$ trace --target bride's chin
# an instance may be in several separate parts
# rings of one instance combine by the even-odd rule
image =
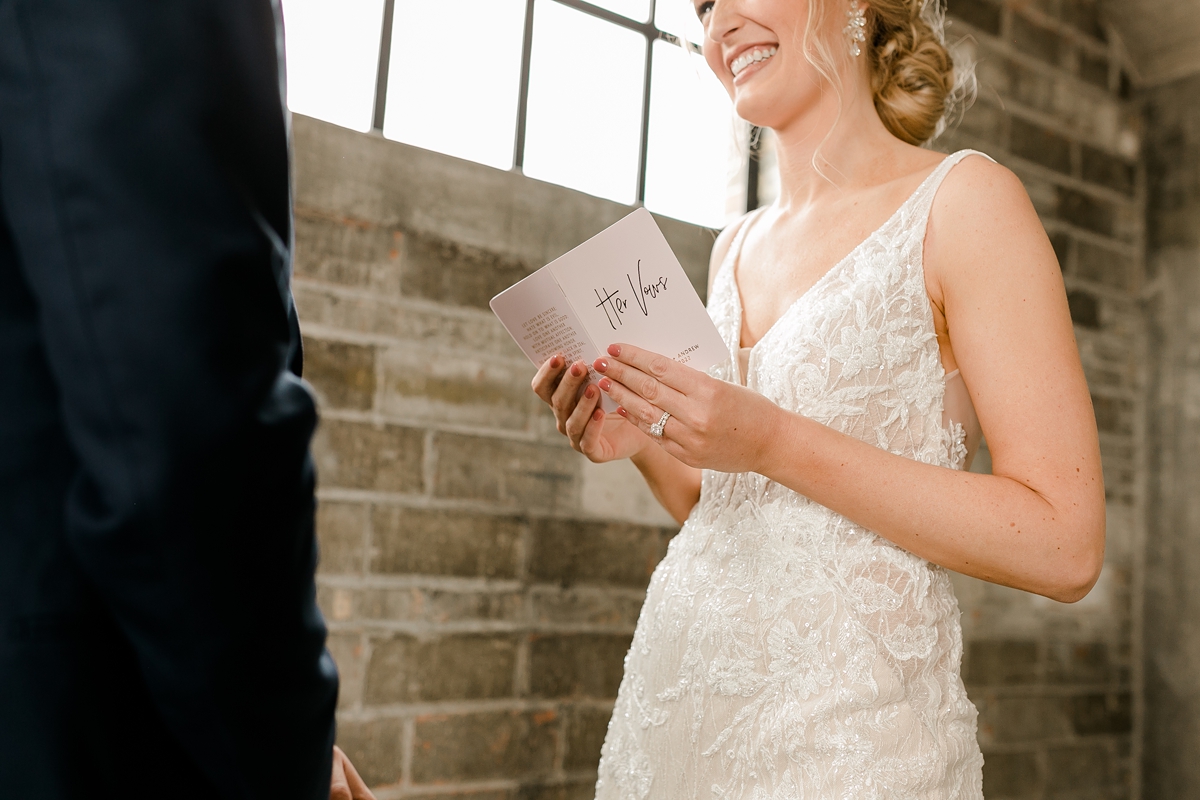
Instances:
[[[787,105],[777,93],[763,91],[757,87],[753,89],[739,93],[734,99],[734,108],[738,117],[756,127],[774,127],[781,118],[781,110]]]
[[[765,102],[758,98],[744,102],[740,102],[735,105],[735,111],[738,117],[753,126],[763,128],[775,128],[781,116],[776,109],[769,102]]]
[[[821,98],[819,94],[807,95],[784,91],[773,93],[761,92],[747,93],[735,99],[734,110],[739,118],[756,127],[777,130],[788,128],[809,114],[820,113],[819,107]]]

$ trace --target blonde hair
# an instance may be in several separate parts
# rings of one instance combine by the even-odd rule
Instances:
[[[857,0],[865,6],[867,21],[867,40],[863,51],[870,64],[871,88],[875,108],[886,128],[898,138],[911,144],[921,145],[937,137],[974,99],[976,89],[973,59],[967,46],[947,46],[944,32],[945,22],[944,0]],[[851,7],[847,0],[810,0],[810,11],[804,37],[804,55],[820,74],[841,94],[838,65],[848,58],[848,42],[839,37],[832,43],[817,32],[828,28],[825,15],[843,6]]]
[[[866,53],[870,60],[872,89],[875,108],[884,124],[893,135],[911,144],[921,144],[937,136],[944,130],[948,118],[954,116],[974,95],[974,66],[962,47],[956,55],[946,44],[944,32],[944,9],[940,0],[865,0],[868,7],[868,47]]]

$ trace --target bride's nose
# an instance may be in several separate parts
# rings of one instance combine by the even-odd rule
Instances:
[[[716,42],[721,42],[741,28],[745,21],[742,12],[743,0],[717,0],[708,15],[705,27],[706,36]]]

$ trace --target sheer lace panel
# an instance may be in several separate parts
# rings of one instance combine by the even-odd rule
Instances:
[[[982,430],[975,409],[960,371],[956,369],[945,377],[946,385],[943,408],[943,427],[950,429],[956,424],[961,425],[964,430],[964,443],[967,451],[962,469],[969,469],[982,439]]]

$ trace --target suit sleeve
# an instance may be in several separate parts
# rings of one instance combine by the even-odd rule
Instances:
[[[34,294],[42,337],[60,398],[62,419],[79,463],[66,510],[70,550],[134,649],[143,678],[166,725],[224,797],[327,798],[337,681],[315,600],[314,477],[309,444],[317,419],[312,395],[299,378],[298,342],[290,293],[290,200],[287,123],[281,95],[276,10],[268,0],[113,0],[82,4],[56,0],[13,0],[0,19],[0,186],[23,274]]]

